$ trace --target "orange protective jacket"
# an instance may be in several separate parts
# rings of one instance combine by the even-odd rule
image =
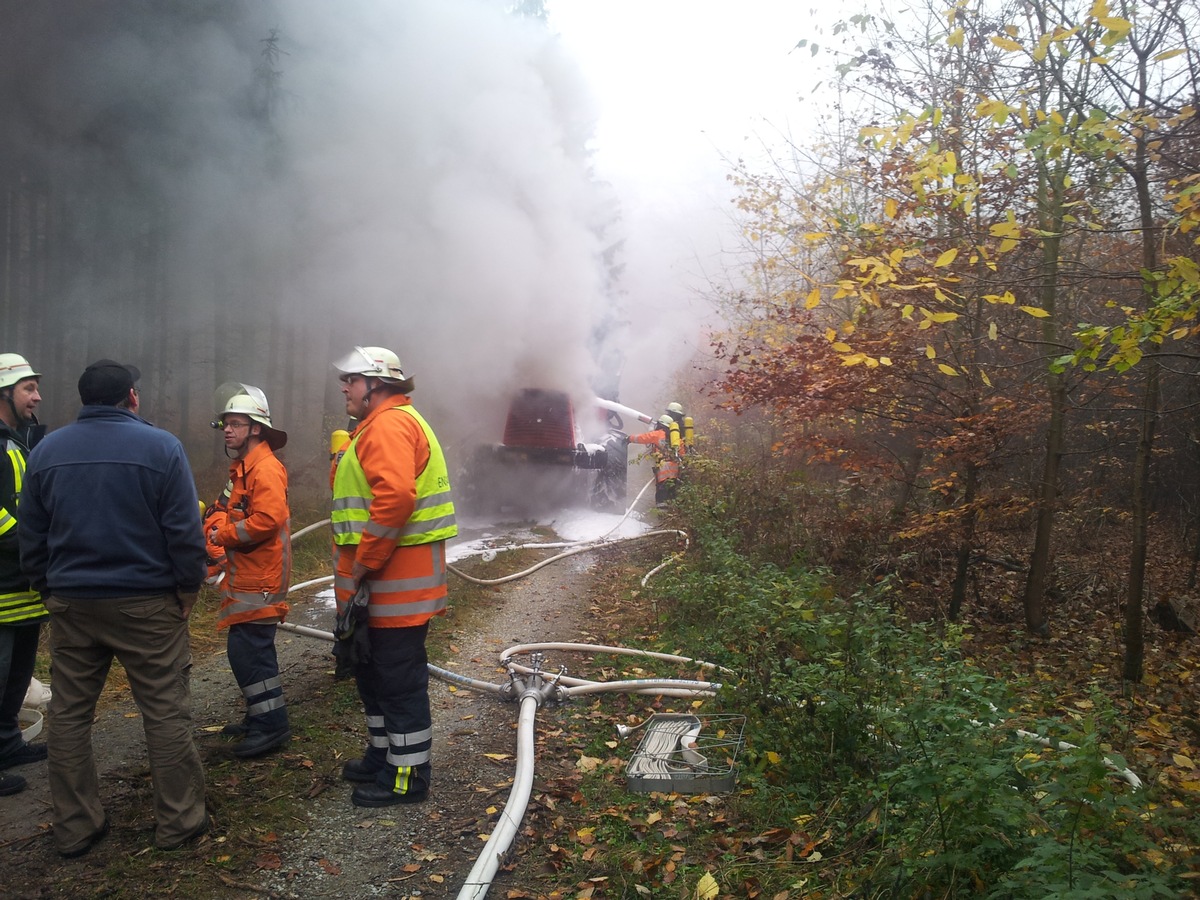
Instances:
[[[407,405],[411,402],[406,395],[390,396],[360,421],[350,435],[350,441],[356,438],[355,451],[370,488],[369,526],[363,530],[359,544],[333,545],[336,601],[340,610],[354,595],[352,572],[356,561],[369,571],[366,581],[370,590],[370,627],[409,627],[423,624],[438,615],[445,615],[447,593],[445,540],[410,546],[398,546],[395,539],[374,532],[404,528],[413,514],[417,499],[416,479],[430,461],[430,444],[416,418],[394,407]],[[330,488],[349,441],[335,454],[330,473]]]
[[[221,551],[225,554],[223,592],[218,628],[250,621],[284,621],[289,610],[286,597],[290,581],[291,558],[287,471],[267,444],[262,441],[243,458],[234,461],[230,467],[230,482],[204,522],[210,558],[218,558]]]
[[[680,464],[674,453],[670,450],[668,434],[664,429],[651,431],[629,436],[629,442],[648,445],[654,457],[654,470],[656,483],[661,483],[679,478],[680,472]]]

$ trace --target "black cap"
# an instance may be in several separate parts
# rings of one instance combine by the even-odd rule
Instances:
[[[101,359],[88,366],[80,377],[77,385],[82,405],[117,405],[127,397],[130,390],[140,378],[140,372],[135,366],[122,364],[109,359]]]

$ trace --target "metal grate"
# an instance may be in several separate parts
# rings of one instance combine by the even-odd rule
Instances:
[[[626,769],[627,785],[635,792],[720,793],[732,791],[734,787],[736,758],[741,748],[745,717],[738,715],[719,715],[655,714],[643,723],[645,731]]]

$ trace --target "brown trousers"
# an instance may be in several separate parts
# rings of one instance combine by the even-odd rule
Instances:
[[[191,661],[188,627],[174,594],[99,600],[69,600],[52,595],[44,600],[51,617],[49,643],[52,668],[52,696],[47,717],[48,771],[55,843],[59,851],[69,851],[85,843],[106,821],[100,796],[98,774],[91,738],[96,706],[114,656],[124,667],[134,700],[141,712],[153,784],[156,823],[155,844],[172,845],[200,827],[205,818],[204,775],[194,740],[189,680]]]

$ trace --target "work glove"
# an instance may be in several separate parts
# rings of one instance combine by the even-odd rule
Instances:
[[[333,634],[335,638],[333,652],[336,661],[335,678],[352,678],[369,663],[371,656],[369,637],[369,590],[365,580],[336,618]]]

